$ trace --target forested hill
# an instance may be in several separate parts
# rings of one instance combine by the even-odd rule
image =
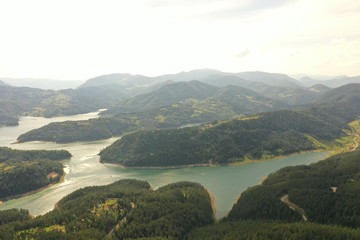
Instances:
[[[259,112],[275,110],[281,109],[287,107],[285,103],[268,98],[250,90],[236,86],[228,86],[223,88],[219,88],[213,95],[205,99],[195,99],[206,94],[201,95],[197,94],[202,88],[210,86],[211,92],[216,88],[206,84],[200,83],[201,88],[197,88],[198,82],[184,83],[188,87],[195,88],[189,96],[190,90],[182,96],[192,97],[184,101],[154,109],[150,109],[135,113],[120,114],[115,117],[106,117],[84,121],[70,121],[58,123],[52,123],[43,127],[28,132],[17,137],[19,142],[39,140],[44,141],[66,142],[98,140],[120,135],[124,133],[142,129],[158,129],[179,127],[188,124],[196,124],[252,115]],[[172,92],[177,91],[176,86],[183,84],[181,83],[172,86]],[[152,99],[150,96],[146,101]],[[148,102],[148,105],[155,106]]]
[[[146,131],[141,131],[126,135],[105,149],[100,154],[102,162],[118,163],[128,167],[134,167],[155,166],[160,167],[195,164],[230,164],[250,160],[265,159],[297,152],[317,149],[314,140],[327,144],[343,135],[342,128],[334,126],[329,123],[305,113],[285,110],[256,115],[248,118],[229,120],[222,122],[196,127],[177,129]]]
[[[136,180],[121,180],[106,186],[85,187],[70,194],[60,200],[56,209],[44,215],[32,219],[27,210],[12,209],[0,212],[0,239],[142,239],[163,240],[168,239],[179,240],[228,239],[237,240],[256,239],[260,240],[279,239],[292,239],[296,240],[311,239],[338,240],[336,239],[356,240],[360,238],[359,224],[357,211],[359,207],[358,198],[359,153],[352,153],[331,158],[313,165],[283,168],[269,177],[263,184],[246,190],[241,196],[227,217],[215,224],[209,194],[199,183],[181,182],[167,185],[156,190],[152,190],[148,182]],[[295,210],[289,209],[289,204],[296,204]],[[306,214],[307,220],[304,224],[302,213]]]
[[[346,99],[342,101],[336,101],[325,104],[310,107],[300,111],[279,111],[259,114],[248,118],[228,120],[202,126],[182,129],[146,131],[136,132],[125,136],[108,147],[100,153],[102,162],[118,163],[129,167],[160,166],[158,167],[194,164],[226,164],[240,162],[248,160],[265,159],[298,152],[319,149],[325,149],[338,143],[334,140],[346,136],[344,129],[350,130],[348,123],[356,119],[360,114],[360,92],[353,90],[355,86],[347,86],[339,90],[332,90],[333,96],[339,92],[348,91]]]
[[[349,101],[354,101],[351,99],[357,100],[356,96],[359,94],[360,90],[360,84],[352,83],[353,84],[348,84],[334,89],[323,94],[316,99],[315,105],[329,104],[332,103],[337,104],[341,103],[348,104]]]
[[[241,196],[227,216],[223,221],[254,220],[299,221],[315,222],[325,224],[340,225],[355,228],[360,228],[360,213],[359,215],[360,203],[358,200],[360,197],[359,189],[360,179],[360,152],[356,151],[343,154],[336,155],[325,160],[306,166],[287,167],[269,175],[265,181],[259,186],[252,187],[241,194]],[[291,205],[295,210],[289,208]]]
[[[191,81],[189,82],[179,82],[166,85],[152,92],[136,96],[125,101],[121,102],[108,110],[103,112],[102,115],[117,115],[123,113],[130,113],[142,111],[148,109],[163,107],[169,105],[181,102],[191,98],[200,99],[204,99],[209,97],[215,94],[219,88],[199,81]]]
[[[252,82],[263,83],[269,86],[278,86],[298,88],[302,85],[300,82],[284,74],[255,71],[251,72],[229,73],[211,69],[199,69],[186,72],[182,72],[175,74],[166,74],[155,77],[151,77],[140,75],[135,75],[119,73],[104,75],[93,78],[88,80],[78,88],[91,86],[112,85],[116,84],[130,90],[136,87],[141,87],[148,86],[155,83],[160,83],[169,81],[180,82],[196,80],[200,81],[209,82],[213,81],[220,82],[215,79],[226,77],[234,77]],[[221,86],[229,85],[228,84],[223,85]]]
[[[58,182],[64,173],[63,170],[63,165],[58,161],[68,159],[72,156],[68,151],[62,150],[53,150],[49,151],[45,150],[16,150],[5,147],[0,147],[0,199],[5,199],[16,195],[25,193],[42,188],[52,183]]]
[[[198,227],[214,223],[213,214],[209,194],[200,184],[188,182],[181,182],[167,185],[156,190],[150,190],[150,185],[146,182],[135,180],[122,180],[106,186],[88,187],[75,191],[59,201],[58,208],[44,215],[30,220],[18,212],[4,213],[14,220],[6,224],[0,226],[0,239],[114,239],[166,239],[181,240],[186,239],[187,233]],[[2,215],[0,210],[0,221]]]
[[[49,117],[64,115],[71,115],[95,111],[101,108],[107,108],[128,97],[127,93],[119,86],[109,86],[91,87],[75,90],[71,89],[55,91],[56,90],[46,90],[24,87],[0,86],[0,125],[18,125],[18,116],[23,115],[27,115]]]

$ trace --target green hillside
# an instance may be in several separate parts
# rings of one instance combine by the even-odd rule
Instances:
[[[58,161],[68,159],[72,156],[68,151],[62,150],[54,150],[50,151],[42,150],[16,150],[5,147],[0,147],[0,199],[4,199],[35,190],[39,189],[53,183],[57,183],[61,178],[64,173],[63,170],[63,165]]]
[[[360,229],[353,229],[332,225],[324,225],[312,223],[287,223],[272,221],[274,222],[266,221],[239,221],[237,222],[229,222],[212,225],[200,228],[195,230],[188,235],[188,240],[204,240],[202,239],[211,240],[247,240],[251,239],[262,240],[283,240],[287,239],[296,240],[312,239],[323,240],[356,240],[360,238]]]
[[[160,239],[184,239],[188,232],[198,227],[207,225],[214,222],[212,209],[209,194],[200,184],[187,182],[174,183],[160,188],[155,191],[150,189],[150,185],[146,182],[135,180],[121,180],[112,184],[105,186],[83,188],[72,193],[60,200],[56,209],[44,215],[31,220],[25,219],[20,222],[16,219],[17,213],[11,213],[14,219],[7,224],[0,225],[0,238],[7,236],[14,239],[106,239],[107,235],[111,239],[143,239],[147,238]],[[0,219],[3,214],[0,210]]]
[[[356,228],[360,227],[360,216],[359,211],[360,207],[359,198],[360,151],[358,151],[336,155],[325,160],[308,166],[304,166],[286,167],[272,174],[259,186],[252,187],[241,194],[241,196],[227,216],[224,221],[251,220],[259,220],[303,221],[346,226]],[[289,208],[290,205],[293,209]]]
[[[211,96],[203,100],[195,99],[197,90],[192,97],[181,102],[158,108],[153,108],[135,113],[128,113],[120,114],[114,117],[106,117],[84,121],[77,121],[57,123],[53,123],[38,129],[33,130],[19,136],[17,141],[21,142],[37,140],[44,141],[67,142],[98,140],[120,135],[137,130],[146,129],[152,129],[175,128],[190,124],[197,124],[245,116],[264,111],[276,110],[288,106],[281,102],[267,98],[259,94],[247,89],[235,86],[229,86],[218,90]],[[193,83],[187,83],[187,85],[197,85],[197,82]]]
[[[0,239],[166,239],[182,239],[186,240],[215,239],[243,240],[252,239],[266,240],[281,239],[292,239],[296,240],[311,239],[338,240],[359,239],[360,235],[359,193],[360,151],[355,151],[334,156],[308,166],[285,167],[268,176],[261,185],[250,188],[242,193],[227,216],[218,222],[214,221],[209,193],[199,184],[188,182],[173,183],[153,191],[148,182],[136,180],[121,180],[106,186],[86,187],[72,193],[60,200],[56,209],[44,215],[31,219],[28,211],[13,209],[0,211]]]
[[[102,115],[117,115],[123,113],[130,113],[137,112],[149,109],[157,108],[181,102],[191,98],[200,99],[204,99],[215,94],[218,89],[217,87],[197,81],[193,81],[189,82],[179,82],[166,85],[152,92],[135,96],[131,98],[119,103],[113,107],[102,113]]]
[[[103,108],[107,108],[124,99],[128,96],[120,86],[105,86],[84,88],[77,90],[70,89],[57,91],[53,90],[45,90],[23,87],[0,86],[0,125],[18,125],[18,116],[25,115],[49,117],[67,115],[72,115],[94,111]]]
[[[279,156],[311,150],[328,149],[341,145],[341,142],[335,140],[344,137],[352,131],[348,124],[356,119],[360,114],[360,88],[356,91],[354,86],[349,85],[332,91],[327,95],[333,98],[343,94],[347,96],[334,101],[327,101],[323,104],[319,101],[316,105],[299,111],[285,110],[258,114],[251,117],[214,122],[203,126],[183,129],[143,131],[126,135],[105,149],[100,153],[101,161],[115,163],[130,167],[159,166],[171,166],[195,164],[228,164],[261,159],[268,159]]]
[[[194,164],[231,164],[250,160],[265,159],[297,152],[317,149],[314,140],[323,144],[330,144],[334,139],[345,135],[342,129],[306,113],[285,110],[275,112],[263,113],[247,118],[229,120],[197,127],[163,130],[141,131],[126,135],[105,149],[100,154],[102,162],[118,163],[128,167],[147,166],[170,166]]]

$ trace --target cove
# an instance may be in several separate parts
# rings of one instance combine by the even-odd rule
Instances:
[[[97,112],[72,116],[52,118],[26,117],[20,119],[19,126],[11,127],[0,127],[0,145],[18,149],[67,149],[73,156],[71,159],[64,162],[66,175],[64,182],[35,194],[21,198],[7,201],[0,205],[0,210],[12,208],[21,208],[28,209],[32,215],[36,215],[43,214],[53,209],[54,205],[63,197],[76,190],[83,187],[95,185],[105,185],[124,178],[134,178],[148,181],[155,189],[169,183],[181,181],[191,181],[201,183],[204,187],[208,188],[215,198],[215,205],[217,210],[216,217],[221,218],[230,210],[237,197],[246,189],[259,183],[263,177],[283,167],[304,164],[311,164],[327,157],[329,152],[314,152],[301,154],[265,162],[260,162],[234,166],[204,167],[196,167],[175,169],[147,170],[142,169],[137,170],[125,169],[117,166],[104,164],[99,163],[99,157],[97,154],[104,148],[114,142],[118,138],[113,138],[105,140],[89,142],[79,142],[64,144],[58,144],[46,142],[30,142],[18,144],[12,144],[20,134],[33,129],[55,121],[77,120],[93,118],[97,116]]]

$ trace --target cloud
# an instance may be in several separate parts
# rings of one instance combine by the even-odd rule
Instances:
[[[299,54],[299,51],[297,50],[292,50],[294,51],[290,51],[288,54],[289,57],[293,57]]]
[[[249,0],[247,1],[242,1],[232,2],[232,4],[225,4],[214,10],[204,13],[202,17],[212,19],[229,19],[234,18],[247,17],[248,15],[255,14],[264,10],[268,10],[281,7],[286,6],[293,3],[298,0],[276,0],[272,1],[256,0]]]
[[[242,51],[234,55],[234,57],[239,58],[243,58],[251,54],[251,51],[247,48]]]

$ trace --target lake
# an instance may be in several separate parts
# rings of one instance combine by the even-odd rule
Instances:
[[[216,214],[217,219],[224,216],[231,208],[236,199],[242,191],[259,183],[263,177],[283,167],[296,165],[313,163],[325,158],[329,152],[316,152],[301,154],[265,162],[261,162],[235,166],[203,167],[199,167],[159,170],[136,170],[124,169],[117,166],[99,163],[99,157],[97,154],[104,148],[119,138],[113,138],[105,140],[88,142],[79,142],[64,144],[59,144],[48,142],[32,142],[17,144],[13,144],[19,135],[35,128],[38,128],[51,122],[71,120],[83,120],[96,117],[98,112],[92,113],[52,118],[30,117],[22,117],[19,122],[19,126],[7,127],[0,127],[0,146],[5,146],[18,149],[45,149],[49,150],[58,149],[67,149],[73,156],[70,160],[64,161],[66,176],[64,182],[53,186],[45,190],[27,197],[7,201],[0,205],[0,210],[12,208],[21,208],[28,209],[31,214],[36,215],[43,214],[53,209],[56,202],[66,195],[82,187],[96,185],[105,185],[124,178],[134,178],[148,181],[155,189],[169,183],[187,180],[201,183],[204,187],[208,188],[215,198]]]

